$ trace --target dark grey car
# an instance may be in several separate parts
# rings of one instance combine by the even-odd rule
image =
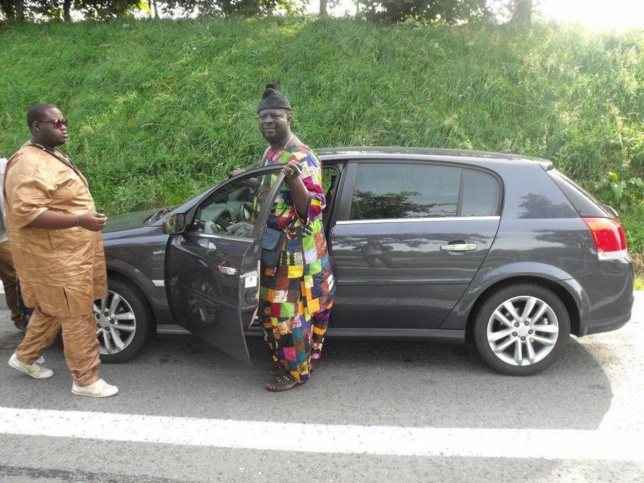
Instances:
[[[317,151],[323,162],[323,184],[328,193],[324,220],[337,281],[337,294],[328,333],[329,337],[429,339],[453,342],[473,341],[484,360],[499,372],[515,375],[535,374],[551,365],[562,353],[571,334],[579,336],[618,329],[630,319],[633,297],[633,270],[623,230],[611,208],[601,205],[546,161],[507,154],[461,151],[391,148],[342,148]],[[251,224],[253,191],[257,178],[276,168],[257,168],[225,182],[173,209],[111,217],[104,235],[110,294],[95,305],[104,362],[123,362],[139,352],[151,334],[189,330],[240,360],[249,361],[244,335],[259,329],[251,326],[257,301],[259,242],[279,180]],[[231,236],[229,226],[242,222],[252,225],[246,236]]]

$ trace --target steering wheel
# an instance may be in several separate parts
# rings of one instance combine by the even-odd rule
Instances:
[[[253,208],[252,203],[248,202],[242,202],[241,206],[239,210],[239,221],[244,221],[248,222],[251,220],[251,216],[253,212]]]

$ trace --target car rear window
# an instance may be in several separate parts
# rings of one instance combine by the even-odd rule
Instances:
[[[397,163],[393,164],[360,163],[358,170],[350,212],[350,219],[355,220],[472,216],[488,216],[497,214],[500,188],[497,180],[488,173],[451,166]]]

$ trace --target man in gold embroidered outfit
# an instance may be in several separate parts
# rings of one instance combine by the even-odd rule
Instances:
[[[5,177],[5,194],[7,225],[14,263],[21,285],[21,290],[26,306],[35,308],[23,340],[9,361],[10,366],[35,378],[50,378],[54,372],[36,362],[62,329],[65,358],[73,378],[72,393],[95,397],[113,396],[119,390],[98,377],[100,347],[96,335],[96,324],[93,312],[94,300],[106,296],[107,284],[104,254],[100,230],[105,226],[106,216],[97,212],[85,178],[67,156],[57,148],[68,140],[67,123],[58,108],[49,104],[35,104],[27,112],[27,120],[32,136],[9,160]]]

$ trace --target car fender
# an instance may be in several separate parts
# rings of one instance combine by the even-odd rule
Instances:
[[[569,295],[568,299],[573,302],[577,313],[570,313],[571,321],[579,321],[579,327],[574,330],[575,335],[587,333],[584,327],[588,320],[591,311],[589,298],[581,284],[569,274],[562,270],[551,265],[535,262],[516,262],[487,270],[483,267],[472,281],[470,285],[443,323],[440,329],[465,329],[471,313],[478,301],[497,286],[514,281],[522,281],[545,282],[549,285],[555,285],[558,290],[563,290]]]
[[[169,315],[169,311],[167,299],[165,295],[165,289],[159,290],[146,275],[133,265],[121,259],[113,257],[106,256],[106,262],[108,274],[113,273],[119,274],[120,278],[124,279],[128,281],[142,292],[153,312],[155,320],[158,324],[173,323],[172,319]]]

